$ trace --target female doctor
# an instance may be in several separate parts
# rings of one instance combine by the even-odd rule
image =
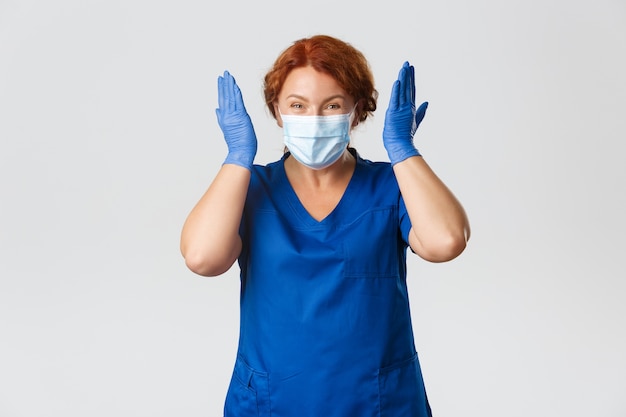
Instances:
[[[280,159],[264,166],[252,164],[258,147],[255,132],[234,77],[226,71],[218,80],[217,118],[228,147],[227,157],[210,186],[186,218],[181,237],[181,250],[188,268],[202,276],[220,276],[238,260],[241,281],[239,346],[224,409],[225,416],[322,417],[431,416],[414,342],[406,282],[406,249],[431,262],[446,262],[463,252],[470,233],[465,210],[416,149],[412,139],[426,111],[427,103],[415,108],[414,68],[406,61],[393,85],[381,137],[391,162],[371,162],[350,146],[350,131],[375,111],[377,95],[369,65],[362,53],[347,43],[329,36],[320,35],[298,40],[281,53],[264,79],[265,103],[283,131],[286,150]]]

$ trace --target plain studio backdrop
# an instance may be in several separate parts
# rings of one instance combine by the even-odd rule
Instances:
[[[186,269],[178,247],[183,220],[209,184],[227,154],[216,119],[217,78],[226,68],[237,78],[259,139],[258,164],[278,159],[282,153],[282,133],[263,106],[262,78],[280,52],[297,39],[320,33],[337,36],[359,48],[370,61],[380,96],[376,116],[355,131],[351,143],[369,160],[388,160],[380,137],[391,86],[405,59],[416,67],[417,99],[431,104],[416,137],[416,147],[465,205],[474,232],[466,252],[449,264],[432,264],[411,256],[408,280],[417,346],[434,415],[439,417],[626,416],[626,289],[624,261],[626,226],[626,4],[623,0],[401,1],[238,2],[117,0],[0,0],[0,417],[79,416],[220,416],[234,360],[238,333],[238,266],[218,278],[201,278]]]

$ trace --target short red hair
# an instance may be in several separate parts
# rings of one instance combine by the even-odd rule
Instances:
[[[355,120],[362,122],[376,110],[378,93],[374,86],[373,76],[368,63],[364,55],[348,43],[327,35],[318,35],[298,40],[280,54],[273,66],[264,78],[264,93],[266,105],[275,119],[276,113],[274,105],[289,73],[296,68],[310,66],[316,70],[332,76],[343,90],[352,97],[357,105],[355,112]]]

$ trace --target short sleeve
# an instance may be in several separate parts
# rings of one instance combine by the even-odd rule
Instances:
[[[406,207],[404,200],[400,194],[398,207],[399,225],[402,238],[408,247],[409,245],[409,234],[412,226]]]

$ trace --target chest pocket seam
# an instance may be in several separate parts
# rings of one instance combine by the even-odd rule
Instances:
[[[393,206],[388,206],[369,210],[364,213],[352,222],[347,229],[346,238],[343,243],[343,249],[345,257],[344,278],[395,278],[399,276],[400,248],[400,231],[398,221],[397,208]]]

